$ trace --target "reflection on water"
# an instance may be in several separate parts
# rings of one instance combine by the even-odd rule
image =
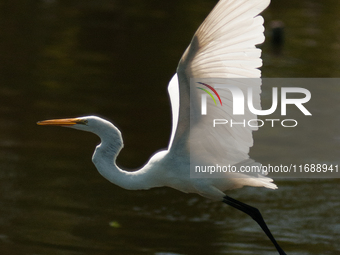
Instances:
[[[91,162],[91,155],[98,140],[94,135],[61,128],[42,128],[35,125],[36,121],[49,118],[78,116],[94,114],[112,119],[123,132],[125,147],[119,158],[119,164],[133,169],[144,163],[153,152],[167,146],[171,123],[170,109],[166,88],[181,55],[195,30],[216,1],[209,0],[201,1],[104,1],[1,1],[0,30],[1,37],[0,48],[0,246],[1,254],[229,254],[273,254],[273,247],[253,220],[229,207],[203,199],[195,195],[185,195],[171,189],[163,188],[143,192],[123,190],[109,183],[98,174]],[[231,196],[259,207],[269,226],[288,254],[337,254],[340,250],[337,240],[340,233],[340,223],[336,215],[340,208],[339,195],[339,180],[323,179],[298,179],[294,180],[276,180],[280,190],[273,191],[261,189],[247,188],[230,192]],[[339,55],[340,51],[338,33],[339,2],[331,0],[317,1],[290,1],[276,0],[264,14],[267,25],[272,20],[282,20],[285,25],[285,43],[281,55],[272,55],[269,43],[262,45],[264,62],[263,73],[264,77],[339,77]],[[311,135],[323,138],[314,143],[302,140],[308,147],[306,151],[300,150],[295,153],[296,160],[310,162],[309,151],[321,153],[319,145],[326,149],[325,138],[335,148],[326,152],[333,158],[337,158],[340,140],[337,132],[338,118],[331,128],[316,122]],[[337,117],[338,87],[332,92],[318,91],[322,97],[333,96],[333,116]],[[271,152],[278,151],[277,142],[262,140]],[[289,161],[277,152],[275,162]],[[280,139],[286,135],[278,132],[271,135]],[[111,227],[109,222],[117,222],[119,227]],[[261,141],[261,133],[256,137]],[[310,139],[303,136],[298,139]],[[269,28],[266,35],[270,36]]]

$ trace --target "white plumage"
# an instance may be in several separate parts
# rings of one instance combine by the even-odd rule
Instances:
[[[261,74],[258,68],[262,66],[261,51],[254,46],[264,41],[263,17],[258,15],[269,5],[270,0],[220,0],[213,10],[198,29],[180,61],[176,73],[170,82],[168,89],[171,100],[173,125],[168,149],[157,153],[151,157],[148,163],[139,170],[132,172],[120,169],[115,162],[117,156],[123,146],[123,142],[120,131],[111,123],[98,117],[93,116],[70,119],[50,120],[39,122],[40,125],[53,125],[66,126],[94,133],[101,137],[101,144],[97,146],[93,157],[93,161],[99,172],[111,182],[126,189],[132,190],[166,186],[188,193],[197,193],[208,198],[222,201],[252,216],[260,225],[275,245],[280,254],[285,254],[271,235],[257,209],[249,206],[225,196],[224,191],[230,189],[239,188],[245,185],[276,189],[276,185],[272,183],[272,179],[260,175],[232,174],[227,174],[222,178],[190,178],[190,156],[208,164],[218,161],[224,164],[253,164],[248,155],[249,149],[253,144],[252,132],[257,128],[240,128],[208,129],[204,119],[195,107],[190,115],[190,107],[198,102],[201,91],[190,88],[190,79],[229,78],[245,93],[250,84],[253,90],[254,107],[260,108],[260,91],[261,81],[257,79],[247,82],[239,78],[259,78]],[[223,107],[214,107],[212,101],[208,101],[209,115],[213,118],[219,118],[229,116],[237,121],[239,117],[231,116],[232,99],[231,94],[223,91],[220,94],[224,103]],[[248,111],[244,114],[247,119],[257,117]],[[202,140],[202,133],[207,134]],[[190,127],[190,116],[192,121]],[[205,155],[216,155],[210,157]],[[190,99],[190,89],[192,94]]]
[[[235,188],[239,188],[245,185],[272,188],[276,188],[271,179],[260,175],[234,174],[226,174],[224,178],[200,179],[190,177],[189,167],[190,157],[199,159],[207,164],[221,163],[225,165],[243,162],[251,163],[248,159],[249,148],[253,145],[252,131],[257,129],[238,127],[208,128],[199,111],[192,107],[190,115],[190,79],[223,78],[230,78],[244,93],[249,85],[249,79],[239,78],[259,78],[262,61],[260,57],[262,51],[254,46],[264,41],[263,17],[258,14],[269,5],[269,0],[221,0],[215,7],[198,29],[180,61],[176,73],[170,82],[168,88],[171,101],[173,125],[168,150],[162,151],[152,156],[147,164],[139,170],[132,172],[121,170],[115,165],[115,159],[123,145],[121,134],[117,128],[109,122],[93,116],[79,118],[71,125],[66,123],[65,125],[74,128],[92,132],[98,135],[102,142],[97,148],[93,157],[93,161],[100,173],[110,181],[127,189],[148,189],[153,187],[168,186],[187,193],[197,193],[205,197],[216,200],[222,200],[224,195],[223,191]],[[224,91],[219,91],[221,98],[224,103],[224,107],[213,107],[213,101],[208,99],[209,114],[210,118],[221,118],[227,116],[237,121],[239,117],[231,115],[232,100],[231,94]],[[251,82],[254,92],[254,104],[260,107],[260,79],[255,79]],[[39,122],[40,125],[64,125],[58,120]],[[201,91],[194,89],[191,96],[192,101],[198,100],[200,95]],[[248,118],[255,117],[247,110],[244,117]],[[190,131],[190,116],[194,120]],[[203,132],[207,135],[202,138]],[[203,155],[216,155],[210,157]]]

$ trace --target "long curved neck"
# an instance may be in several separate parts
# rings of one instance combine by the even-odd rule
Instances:
[[[154,187],[161,186],[150,172],[152,167],[150,164],[146,164],[142,169],[135,171],[131,172],[120,169],[116,164],[116,159],[120,151],[123,147],[123,141],[119,130],[110,123],[112,125],[106,127],[96,134],[101,138],[101,144],[97,146],[92,158],[92,160],[100,174],[108,180],[113,183],[123,188],[131,190],[146,189]]]

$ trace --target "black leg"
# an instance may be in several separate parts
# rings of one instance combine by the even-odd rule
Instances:
[[[232,198],[228,196],[224,196],[223,202],[247,214],[255,220],[260,226],[265,233],[272,242],[276,248],[280,255],[286,255],[286,254],[278,244],[268,228],[259,210],[258,209],[241,202]]]

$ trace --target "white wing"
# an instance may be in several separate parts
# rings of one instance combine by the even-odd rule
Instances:
[[[263,29],[263,17],[257,15],[269,5],[270,0],[220,0],[212,11],[196,32],[191,43],[181,58],[176,74],[171,81],[168,87],[172,106],[173,126],[169,149],[173,152],[185,149],[189,151],[190,107],[190,79],[201,78],[258,78],[262,75],[257,68],[262,67],[261,50],[254,46],[264,41]],[[191,113],[191,118],[195,120],[191,126],[191,140],[201,137],[200,143],[190,149],[191,155],[195,154],[199,157],[207,151],[213,152],[218,157],[222,158],[232,164],[239,162],[248,158],[249,147],[253,146],[252,131],[256,128],[227,128],[223,130],[210,128],[207,130],[199,109]],[[227,118],[232,111],[232,99],[231,94],[224,91],[220,93],[224,108],[215,106],[212,100],[208,100],[209,116],[214,119]],[[260,109],[260,82],[253,81],[253,99],[255,108]],[[197,89],[192,89],[191,101],[198,103],[202,93]],[[238,87],[245,92],[249,84],[242,84],[242,80],[234,80]],[[246,114],[248,119],[254,117],[247,111]]]
[[[171,105],[172,111],[172,131],[170,141],[168,147],[169,151],[172,146],[178,123],[179,115],[179,103],[180,99],[179,90],[178,79],[177,74],[175,74],[169,83],[168,88],[168,92],[170,96]]]

